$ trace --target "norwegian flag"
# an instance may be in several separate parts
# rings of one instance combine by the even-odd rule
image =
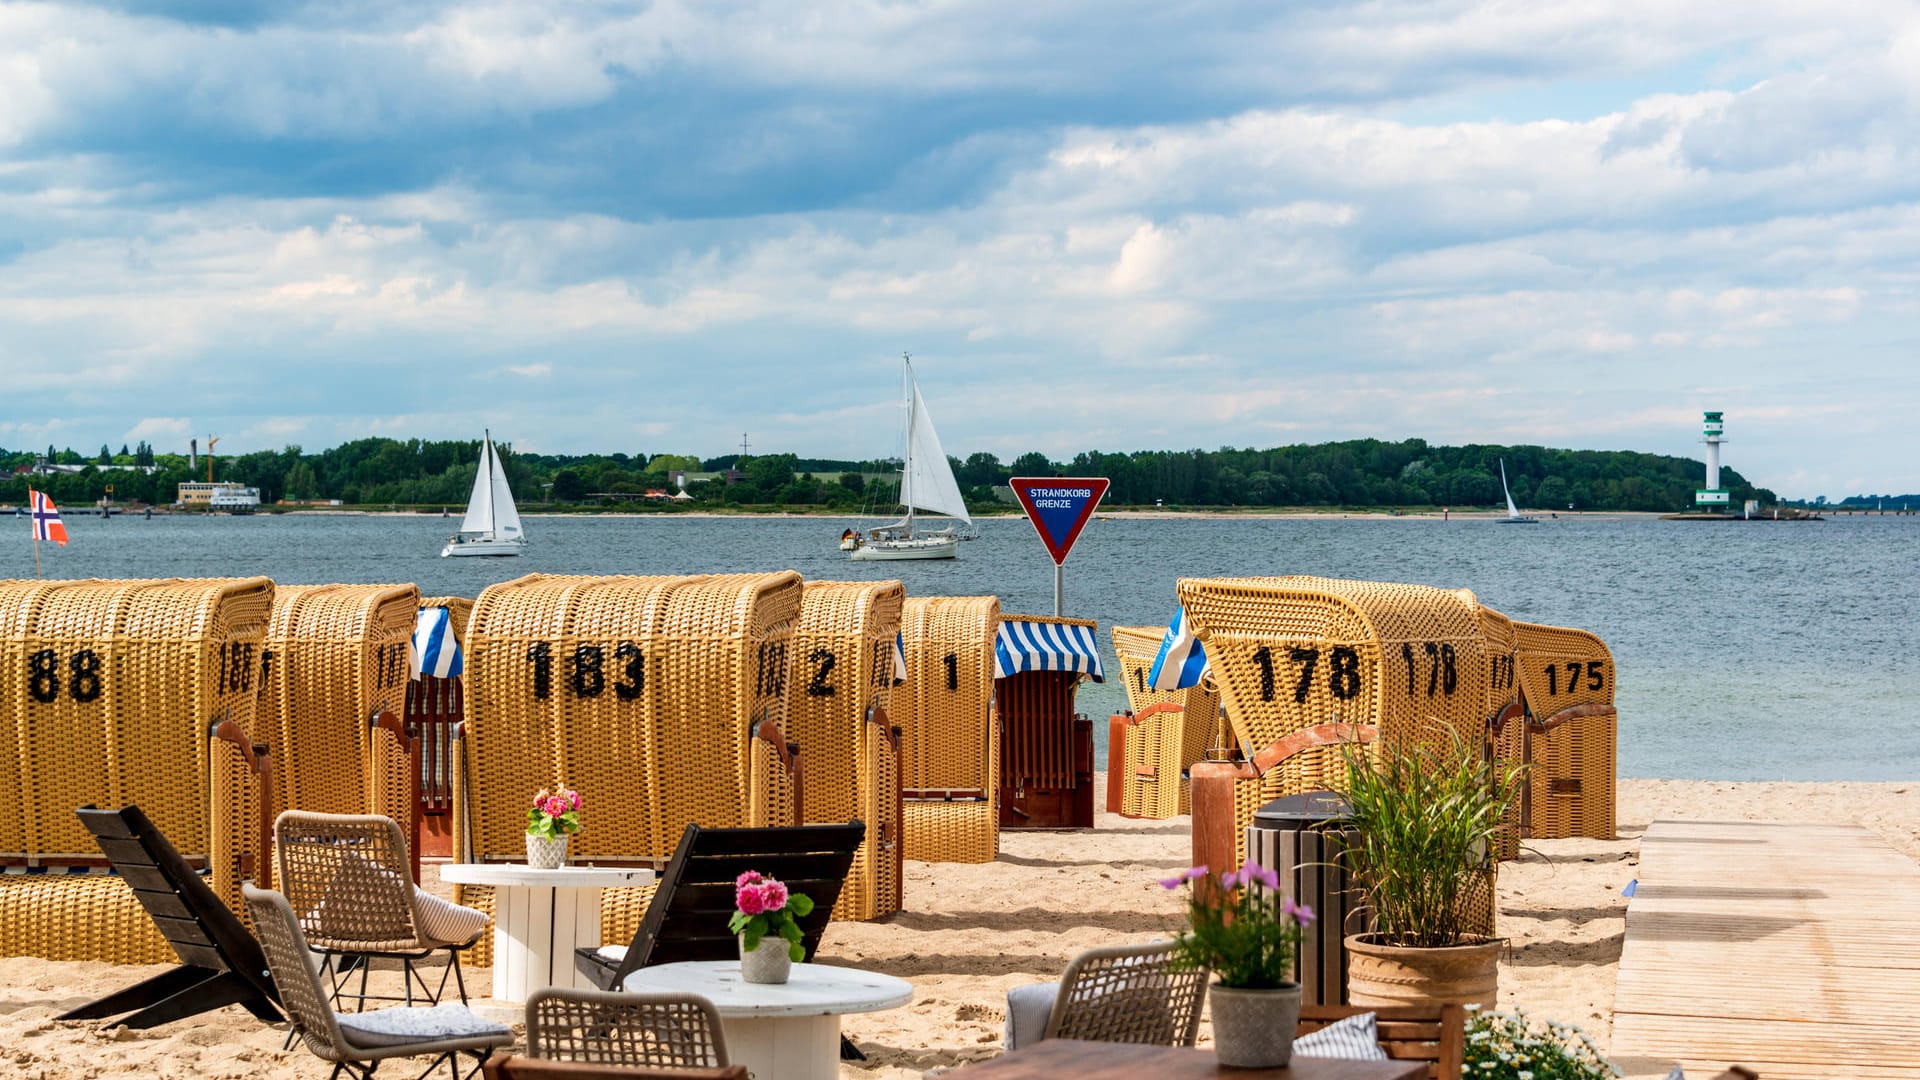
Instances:
[[[48,496],[41,492],[30,490],[31,515],[34,540],[49,540],[60,546],[67,546],[68,536],[57,509]]]

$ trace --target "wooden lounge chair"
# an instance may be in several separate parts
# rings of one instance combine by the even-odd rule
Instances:
[[[1070,961],[1059,983],[1015,987],[1007,996],[1006,1044],[1009,1051],[1049,1038],[1191,1047],[1197,1039],[1199,1021],[1207,990],[1207,972],[1198,970],[1176,971],[1171,966],[1172,942],[1156,942],[1151,944],[1102,947],[1083,952]]]
[[[576,968],[600,989],[620,989],[627,975],[641,967],[685,961],[737,959],[739,945],[725,925],[735,908],[734,885],[737,876],[749,869],[772,875],[815,902],[812,914],[799,920],[806,959],[811,961],[865,832],[865,824],[855,821],[844,824],[777,827],[707,829],[690,823],[660,877],[652,899],[629,945],[577,949]]]
[[[101,1019],[131,1012],[108,1026],[144,1029],[236,1003],[269,1024],[281,1020],[276,989],[265,973],[265,960],[257,941],[136,805],[112,811],[86,805],[76,813],[179,958],[182,965],[60,1015],[62,1020]]]
[[[535,992],[526,1005],[527,1058],[616,1066],[675,1069],[725,1067],[730,1064],[720,1016],[712,1002],[694,994],[631,993],[552,987]]]
[[[1427,1062],[1429,1080],[1461,1080],[1464,1052],[1466,1012],[1462,1005],[1443,1005],[1400,1007],[1363,1007],[1328,1005],[1302,1005],[1297,1033],[1304,1036],[1348,1017],[1370,1013],[1375,1014],[1378,1036],[1382,1048],[1392,1059]]]
[[[316,1056],[335,1065],[328,1080],[345,1075],[363,1079],[373,1076],[381,1060],[435,1054],[427,1074],[445,1062],[457,1069],[459,1054],[469,1054],[483,1064],[494,1048],[512,1043],[511,1029],[482,1020],[462,1004],[444,1003],[428,1008],[393,1007],[350,1014],[335,1013],[329,1006],[327,992],[309,961],[310,951],[292,907],[281,893],[243,885],[243,895],[259,935],[260,945],[292,1021],[292,1030]]]
[[[490,1059],[483,1065],[484,1080],[749,1080],[749,1073],[744,1066],[689,1068],[660,1068],[637,1066],[603,1065],[575,1062],[542,1060],[519,1056]]]

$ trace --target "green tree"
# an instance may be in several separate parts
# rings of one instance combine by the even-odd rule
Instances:
[[[1038,451],[1031,451],[1021,455],[1014,460],[1011,466],[1011,475],[1041,477],[1060,475],[1060,471],[1050,459]]]
[[[563,469],[554,473],[552,477],[551,499],[558,502],[579,502],[587,496],[587,490],[578,473],[571,469]]]

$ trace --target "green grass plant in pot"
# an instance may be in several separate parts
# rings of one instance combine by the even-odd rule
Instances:
[[[1350,1004],[1384,1006],[1456,1003],[1491,1008],[1496,1004],[1498,955],[1505,942],[1478,931],[1472,914],[1491,911],[1493,872],[1489,854],[1504,815],[1517,793],[1520,767],[1483,761],[1477,749],[1450,732],[1447,741],[1381,744],[1377,755],[1350,749],[1346,761],[1348,804],[1346,865],[1374,919],[1372,931],[1347,936]]]
[[[1168,889],[1188,888],[1188,929],[1176,938],[1171,963],[1176,970],[1204,970],[1213,975],[1210,991],[1213,1039],[1219,1064],[1234,1067],[1281,1067],[1289,1063],[1301,1002],[1301,986],[1291,978],[1293,961],[1304,924],[1314,920],[1312,909],[1278,897],[1279,882],[1274,871],[1248,862],[1235,872],[1215,876],[1203,865],[1161,882]]]

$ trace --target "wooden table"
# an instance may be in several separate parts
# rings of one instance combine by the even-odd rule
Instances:
[[[439,868],[443,882],[491,886],[495,891],[493,926],[492,1002],[478,1004],[496,1015],[522,1016],[524,1003],[533,991],[551,986],[593,989],[593,984],[575,970],[574,949],[601,946],[600,895],[602,888],[647,885],[655,879],[653,870],[569,866],[539,870],[523,864],[451,863]]]
[[[907,1004],[912,998],[912,984],[891,976],[863,970],[808,963],[793,963],[787,984],[750,984],[741,978],[739,961],[693,961],[639,968],[626,978],[624,989],[637,992],[691,992],[711,1000],[721,1018],[730,1061],[747,1067],[755,1080],[835,1080],[839,1076],[840,1014],[887,1010]]]
[[[1427,1074],[1425,1063],[1410,1061],[1355,1061],[1295,1056],[1289,1067],[1274,1069],[1221,1068],[1211,1050],[1051,1039],[1017,1050],[991,1061],[958,1069],[954,1075],[968,1080],[1071,1080],[1075,1078],[1150,1077],[1154,1080],[1423,1080]]]

